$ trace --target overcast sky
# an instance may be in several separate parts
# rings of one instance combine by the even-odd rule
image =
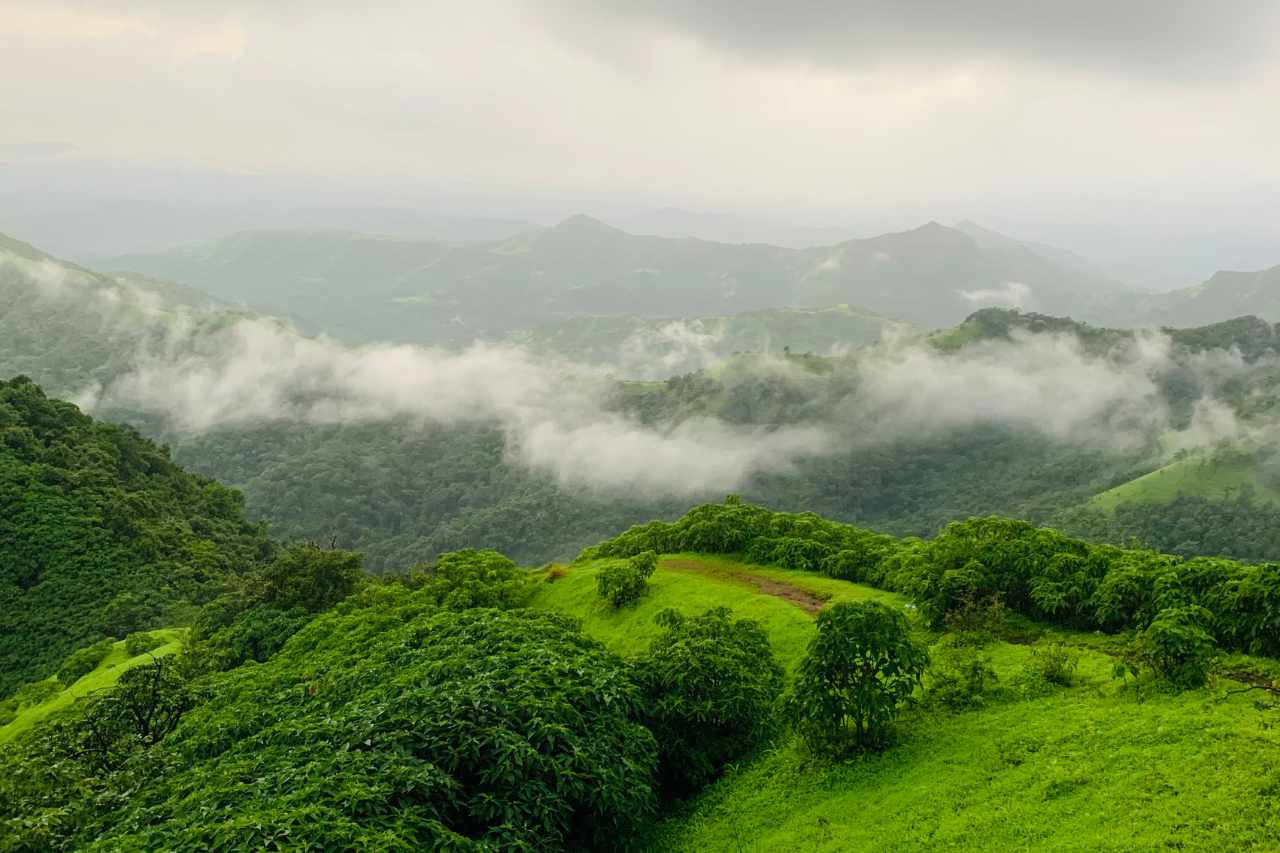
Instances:
[[[323,176],[355,185],[416,187],[502,196],[599,198],[646,204],[768,213],[823,224],[899,224],[910,219],[970,215],[1038,239],[1104,228],[1122,215],[1190,230],[1241,232],[1280,220],[1280,3],[1270,0],[1207,3],[1184,0],[789,0],[485,0],[358,3],[296,0],[216,2],[0,0],[0,159],[76,157],[237,172]]]

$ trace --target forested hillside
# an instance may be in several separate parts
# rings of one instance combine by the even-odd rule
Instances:
[[[168,453],[127,428],[93,420],[68,403],[47,398],[38,386],[21,377],[0,383],[0,693],[8,694],[21,682],[48,676],[70,652],[101,638],[122,638],[133,632],[191,621],[196,607],[221,593],[230,580],[270,557],[272,548],[259,526],[245,520],[242,496],[218,483],[183,471],[169,459]]]
[[[803,250],[756,244],[737,245],[629,234],[586,216],[574,216],[555,226],[487,244],[451,246],[328,232],[252,232],[166,253],[119,257],[108,266],[173,280],[258,310],[290,317],[311,332],[323,331],[351,342],[382,340],[439,343],[498,338],[512,331],[579,316],[700,317],[789,307],[811,309],[847,303],[889,318],[929,327],[956,323],[978,306],[1001,305],[1055,312],[1086,312],[1120,287],[1067,254],[1027,244],[970,225],[954,229],[933,222],[913,230]]]
[[[844,310],[742,313],[678,326],[681,343],[637,353],[633,373],[663,377],[665,357],[682,350],[708,366],[652,381],[636,381],[614,366],[615,379],[600,381],[594,363],[609,343],[625,345],[627,329],[662,330],[662,323],[601,318],[564,321],[521,338],[528,358],[554,353],[586,356],[549,370],[577,376],[545,403],[558,428],[589,431],[604,422],[644,431],[662,445],[734,429],[748,448],[787,428],[821,430],[798,456],[734,482],[681,482],[680,472],[637,488],[601,488],[608,476],[565,479],[574,454],[534,467],[523,457],[530,438],[520,418],[468,405],[425,419],[404,401],[438,395],[405,391],[414,376],[395,365],[403,357],[452,359],[433,350],[346,349],[159,283],[107,279],[11,242],[0,265],[0,285],[14,306],[0,318],[0,374],[28,374],[59,396],[71,397],[170,446],[180,463],[243,490],[249,517],[270,522],[279,537],[330,542],[363,550],[370,570],[389,571],[455,548],[497,545],[524,562],[560,559],[618,527],[655,517],[675,517],[692,503],[733,488],[755,500],[794,510],[807,509],[899,534],[928,535],[953,518],[995,512],[1058,525],[1100,541],[1138,541],[1169,551],[1265,559],[1280,552],[1271,488],[1274,450],[1268,437],[1280,396],[1275,379],[1276,329],[1257,317],[1159,332],[1113,329],[1035,313],[985,309],[950,329],[850,349],[832,358],[806,352],[826,340],[855,341],[867,318]],[[339,416],[316,410],[351,376],[360,376],[343,394],[377,396]],[[239,378],[282,358],[283,386]],[[590,388],[593,396],[584,412],[561,413],[564,403]],[[440,368],[440,379],[467,371],[465,354]],[[774,350],[717,357],[736,342]],[[615,464],[606,441],[596,464]],[[333,367],[327,379],[313,372],[317,364]]]

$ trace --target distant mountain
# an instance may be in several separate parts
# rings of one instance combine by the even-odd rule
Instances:
[[[875,314],[933,328],[957,323],[978,307],[993,305],[1088,317],[1119,288],[1115,283],[1065,252],[1027,244],[972,226],[950,228],[934,222],[910,231],[801,250],[763,244],[728,244],[695,239],[633,235],[581,214],[556,225],[490,243],[461,245],[392,239],[340,232],[250,231],[210,243],[162,253],[116,257],[110,266],[179,281],[257,310],[291,317],[307,331],[326,333],[347,341],[394,340],[445,344],[499,338],[515,330],[582,316],[692,317],[719,316],[771,309],[857,305]]]
[[[610,218],[613,224],[630,233],[668,237],[687,237],[730,244],[761,243],[799,249],[828,245],[845,241],[855,237],[854,230],[846,228],[803,226],[726,213],[689,211],[677,208],[664,208]]]
[[[197,316],[226,314],[230,306],[193,289],[136,275],[105,275],[57,259],[23,242],[0,234],[0,362],[0,378],[21,374],[34,377],[51,392],[63,396],[76,395],[94,382],[109,378],[126,369],[141,347],[157,343],[171,323],[189,322]]]
[[[1151,322],[1172,326],[1195,326],[1218,321],[1229,317],[1254,315],[1273,322],[1280,321],[1280,265],[1254,272],[1220,271],[1202,284],[1163,294],[1154,294],[1137,299],[1129,316],[1146,317]]]

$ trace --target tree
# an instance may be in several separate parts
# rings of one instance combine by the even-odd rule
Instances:
[[[262,597],[269,606],[282,610],[300,607],[314,614],[327,609],[355,591],[363,577],[360,554],[354,552],[334,549],[324,549],[311,544],[292,546],[268,566],[261,575],[265,586]]]
[[[612,607],[617,608],[636,603],[647,589],[647,580],[657,568],[657,554],[652,551],[645,551],[624,560],[615,560],[601,570],[597,578],[597,591],[599,596],[606,599]]]
[[[691,619],[670,608],[657,615],[657,621],[666,629],[651,644],[646,656],[638,662],[634,673],[647,701],[648,724],[659,744],[659,773],[665,793],[683,797],[714,779],[727,764],[741,757],[768,733],[783,682],[783,670],[776,661],[764,630],[755,620],[733,619],[730,609],[718,608]]]
[[[794,692],[788,703],[789,714],[802,737],[813,751],[837,756],[856,748],[874,748],[884,745],[898,709],[920,683],[928,661],[928,652],[911,638],[908,622],[902,613],[877,602],[843,602],[828,607],[817,615],[817,632],[801,665]]]
[[[497,607],[505,609],[521,606],[527,602],[534,589],[528,573],[507,557],[493,550],[466,549],[441,555],[434,565],[425,568],[425,576],[420,572],[409,577],[410,586],[421,583],[427,594],[444,607],[455,610],[477,607]]]

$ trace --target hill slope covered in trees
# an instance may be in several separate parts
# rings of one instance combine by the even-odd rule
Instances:
[[[221,592],[227,579],[252,568],[272,552],[260,528],[245,519],[241,495],[214,481],[187,473],[172,462],[166,451],[126,428],[94,420],[67,403],[50,399],[33,382],[20,378],[0,383],[0,693],[8,693],[22,681],[47,675],[68,653],[94,640],[190,621],[195,608]]]

